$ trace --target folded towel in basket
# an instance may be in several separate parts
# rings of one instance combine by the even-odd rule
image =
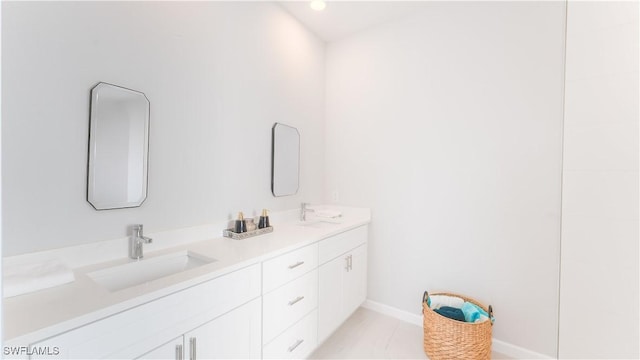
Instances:
[[[432,310],[438,309],[443,306],[447,306],[460,309],[463,305],[465,301],[459,297],[447,295],[430,295],[428,298],[428,305]]]
[[[438,309],[433,310],[439,314],[448,318],[459,321],[464,322],[465,322],[465,318],[464,314],[461,309],[447,306],[443,306]]]
[[[43,263],[33,264],[27,264],[14,266],[3,269],[3,298],[11,297],[72,282],[75,280],[73,271],[57,261],[48,261]]]
[[[470,322],[472,323],[485,321],[489,319],[489,315],[485,310],[478,306],[474,304],[469,302],[465,302],[461,308],[462,313],[463,312],[466,322]]]

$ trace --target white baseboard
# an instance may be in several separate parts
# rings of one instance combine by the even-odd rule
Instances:
[[[422,327],[423,323],[422,314],[418,313],[415,314],[402,310],[377,302],[367,299],[362,305],[362,307],[378,312],[382,314],[387,315],[400,320]]]
[[[400,320],[422,327],[423,325],[423,321],[422,314],[414,314],[400,309],[367,299],[362,305],[363,307]],[[553,359],[553,358],[503,341],[493,338],[492,341],[492,350],[494,351],[516,359]]]
[[[535,352],[528,349],[524,348],[493,338],[492,341],[492,350],[498,353],[500,353],[516,359],[554,359],[554,357],[550,357],[546,355]]]

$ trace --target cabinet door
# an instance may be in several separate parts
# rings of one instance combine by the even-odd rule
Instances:
[[[322,342],[341,324],[344,319],[343,302],[342,298],[343,280],[348,264],[348,258],[346,253],[319,267],[318,327],[318,343]]]
[[[349,269],[344,275],[345,279],[343,282],[344,317],[346,318],[352,314],[366,299],[367,291],[367,245],[365,244],[354,249],[347,255],[349,258]]]
[[[136,358],[141,360],[162,359],[172,359],[179,360],[184,359],[184,351],[183,336],[181,336],[147,353],[140,357]]]
[[[185,359],[208,359],[261,358],[261,299],[258,298],[189,332],[185,336]]]

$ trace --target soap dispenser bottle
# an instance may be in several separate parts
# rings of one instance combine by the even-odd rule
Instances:
[[[269,218],[267,213],[267,209],[263,209],[262,212],[262,214],[259,219],[258,228],[260,229],[268,227],[270,227]]]
[[[246,224],[244,217],[242,212],[238,212],[238,217],[235,222],[234,231],[236,233],[243,233],[247,231]]]

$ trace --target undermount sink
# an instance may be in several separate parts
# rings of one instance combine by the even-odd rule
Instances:
[[[300,226],[316,228],[327,228],[335,226],[339,224],[340,224],[340,222],[328,220],[326,220],[312,219],[314,220],[300,221],[297,224]]]
[[[213,259],[188,251],[182,251],[166,255],[149,258],[92,272],[87,274],[93,281],[113,292],[133,286],[142,284],[168,276],[205,265],[217,261]]]

